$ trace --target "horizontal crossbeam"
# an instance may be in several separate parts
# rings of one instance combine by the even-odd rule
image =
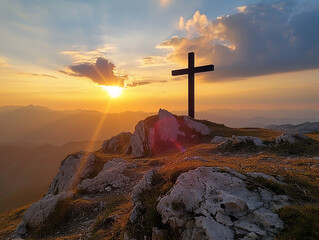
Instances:
[[[210,71],[214,71],[214,65],[205,65],[207,66],[203,66],[197,67],[184,69],[174,70],[172,72],[172,76],[184,75],[186,74],[193,73],[197,73]]]

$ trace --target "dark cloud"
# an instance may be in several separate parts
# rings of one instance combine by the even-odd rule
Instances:
[[[163,80],[161,81],[141,81],[129,82],[124,85],[127,87],[133,87],[145,85],[149,84],[158,83],[165,83],[168,81]]]
[[[189,37],[182,38],[176,36],[162,43],[160,47],[174,49],[168,56],[173,61],[185,64],[187,60],[187,52],[191,51],[195,51],[197,64],[215,64],[215,72],[211,73],[212,80],[231,79],[242,77],[254,76],[285,72],[298,71],[319,68],[319,9],[315,8],[296,12],[296,7],[295,3],[291,1],[287,2],[251,5],[239,8],[239,12],[235,14],[221,17],[213,21],[209,21],[206,16],[196,12],[192,19],[185,22],[181,17],[180,27],[188,32]]]
[[[62,70],[59,72],[64,73],[73,76],[81,77],[85,77],[89,78],[94,82],[100,85],[115,86],[124,86],[124,82],[127,78],[127,76],[118,76],[114,74],[115,66],[114,64],[110,62],[106,59],[99,57],[94,64],[90,63],[83,63],[69,66],[68,69],[71,71],[64,71]]]

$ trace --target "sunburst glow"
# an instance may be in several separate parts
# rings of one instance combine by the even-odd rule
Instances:
[[[123,88],[118,86],[102,86],[103,90],[104,90],[108,93],[110,97],[115,98],[119,97],[122,93]]]

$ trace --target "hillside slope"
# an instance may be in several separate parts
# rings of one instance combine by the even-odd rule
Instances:
[[[58,171],[59,165],[61,160],[70,153],[82,150],[87,150],[91,144],[90,150],[95,150],[99,149],[101,145],[101,141],[91,143],[89,142],[70,142],[61,146],[56,146],[51,144],[47,144],[36,146],[10,146],[0,145],[0,213],[7,210],[35,201],[41,197]]]
[[[259,129],[234,129],[206,121],[192,120],[185,116],[176,116],[164,110],[160,110],[158,115],[150,117],[138,123],[134,132],[117,135],[104,142],[102,150],[94,152],[82,152],[71,154],[61,162],[59,172],[53,180],[44,197],[27,209],[23,208],[0,216],[3,228],[0,232],[0,238],[8,239],[12,236],[35,239],[195,239],[316,239],[318,235],[319,191],[319,175],[318,150],[319,142],[302,135],[289,135],[274,131]],[[21,220],[15,232],[9,222],[13,219]]]
[[[286,132],[291,133],[303,133],[303,134],[307,133],[318,132],[319,130],[319,122],[305,122],[305,123],[294,125],[289,124],[279,125],[270,125],[265,128],[269,129]]]

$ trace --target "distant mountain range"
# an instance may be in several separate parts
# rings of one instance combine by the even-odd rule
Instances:
[[[88,150],[93,151],[101,148],[102,141],[98,141],[96,142],[70,142],[61,146],[57,146],[50,144],[45,144],[37,146],[26,145],[20,144],[19,146],[11,145],[0,145],[0,213],[4,211],[39,199],[45,192],[53,178],[58,171],[60,163],[67,155],[82,150]]]
[[[150,113],[138,112],[109,113],[105,114],[97,111],[82,110],[66,111],[56,111],[45,107],[29,105],[30,106],[8,106],[0,107],[0,144],[15,144],[20,143],[27,144],[41,144],[48,143],[58,145],[64,144],[71,141],[80,141],[103,140],[107,139],[123,131],[133,131],[138,121],[150,115]]]
[[[287,124],[281,125],[270,125],[265,128],[282,131],[289,133],[303,133],[303,134],[307,133],[318,132],[319,130],[319,122],[307,122],[305,123],[304,123],[296,125]]]
[[[96,111],[88,110],[58,111],[41,106],[28,105],[30,106],[6,106],[0,107],[0,144],[8,144],[20,145],[33,144],[37,145],[47,143],[58,145],[64,144],[71,141],[80,141],[105,140],[123,131],[133,131],[136,124],[142,119],[148,116],[156,114],[155,112],[140,112],[104,113]],[[319,111],[310,109],[302,110],[288,110],[284,109],[264,110],[241,110],[219,109],[211,109],[196,112],[196,118],[224,124],[230,127],[265,127],[272,124],[280,125],[285,124],[300,124],[306,122],[319,122]],[[186,111],[171,111],[176,114],[186,114]]]

